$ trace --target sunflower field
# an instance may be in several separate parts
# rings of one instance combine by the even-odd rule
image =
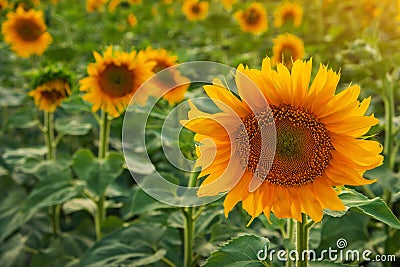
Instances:
[[[107,266],[158,266],[162,267],[219,266],[371,266],[400,267],[400,0],[268,0],[0,0],[0,267]]]

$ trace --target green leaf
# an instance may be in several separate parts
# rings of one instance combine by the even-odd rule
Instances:
[[[25,244],[28,238],[18,233],[4,243],[0,246],[0,266],[5,267],[23,266],[26,259],[23,255],[25,254]]]
[[[171,206],[163,203],[153,198],[146,193],[141,189],[137,189],[135,193],[132,199],[133,199],[131,209],[130,215],[137,215],[145,213],[153,210],[160,209],[172,208]]]
[[[7,129],[16,128],[23,129],[27,129],[36,126],[39,122],[35,116],[35,113],[31,111],[33,110],[30,108],[24,108],[26,109],[21,109],[16,112],[8,117],[7,124]]]
[[[353,190],[349,190],[343,191],[339,194],[339,197],[343,202],[345,206],[356,209],[362,213],[369,216],[390,226],[394,228],[400,229],[400,221],[396,217],[391,210],[387,205],[381,198],[377,197],[373,199],[369,199],[365,196]]]
[[[28,210],[22,211],[22,207],[25,203],[20,201],[26,198],[25,193],[21,190],[13,190],[9,192],[4,192],[7,194],[0,203],[0,230],[1,228],[0,237],[0,244],[10,235],[22,225],[29,221],[37,212],[37,209],[33,208]]]
[[[128,227],[117,230],[105,237],[86,252],[81,259],[80,265],[88,267],[105,266],[145,266],[159,261],[165,256],[166,252],[164,249],[158,248],[159,244],[166,232],[166,227],[161,225],[147,222],[137,222]]]
[[[39,147],[37,148],[20,148],[12,150],[8,150],[3,154],[3,158],[7,164],[14,165],[21,165],[25,163],[29,158],[39,159],[43,159],[43,157],[46,153],[48,148],[44,147]]]
[[[73,159],[73,167],[76,173],[80,179],[84,180],[87,184],[87,188],[95,194],[98,195],[102,195],[109,184],[110,184],[122,173],[123,169],[124,160],[123,156],[119,153],[114,152],[110,152],[105,159],[98,159],[94,156],[90,150],[85,149],[81,149],[74,154]]]
[[[225,244],[221,246],[218,250],[211,253],[211,257],[207,259],[206,263],[202,266],[209,267],[213,266],[217,267],[222,266],[264,266],[265,262],[259,261],[257,255],[260,250],[264,250],[265,246],[269,246],[269,240],[266,238],[253,235],[244,235],[232,239]]]
[[[92,127],[93,126],[89,123],[84,123],[78,120],[76,120],[68,118],[60,118],[62,119],[57,119],[55,122],[55,127],[56,131],[60,134],[67,135],[85,135],[89,132]]]
[[[42,249],[38,254],[33,255],[33,256],[29,266],[51,267],[56,266],[75,267],[79,267],[79,259],[86,250],[92,245],[92,241],[87,238],[82,236],[75,233],[61,233],[57,239],[52,239],[50,244],[46,249]]]

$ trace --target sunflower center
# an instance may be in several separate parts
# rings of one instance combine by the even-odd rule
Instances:
[[[282,17],[282,19],[284,23],[288,23],[294,21],[295,16],[293,12],[292,11],[288,11],[284,13]]]
[[[170,67],[170,65],[163,61],[155,61],[158,63],[156,65],[153,69],[154,72],[156,73],[169,67]]]
[[[68,90],[69,86],[68,84],[60,80],[56,80],[56,81],[49,82],[45,85],[45,89],[40,92],[42,97],[51,103],[55,103],[67,97],[69,94]]]
[[[250,9],[247,14],[246,20],[248,24],[255,24],[259,21],[260,15],[257,11],[258,10],[253,9]]]
[[[293,47],[288,45],[286,45],[282,47],[281,53],[282,59],[280,60],[286,63],[291,62],[292,58],[294,59],[293,51]]]
[[[261,180],[265,180],[272,184],[289,187],[299,186],[310,183],[316,178],[320,176],[328,165],[331,158],[331,151],[333,147],[331,143],[329,133],[324,126],[311,114],[298,108],[287,105],[282,105],[278,106],[271,106],[271,112],[263,112],[256,114],[252,114],[243,119],[243,123],[244,127],[239,128],[236,136],[241,164]],[[276,131],[276,147],[273,146],[273,140],[268,138],[268,134],[274,134],[267,129],[272,127],[272,123],[275,123]],[[271,167],[269,155],[274,152],[275,147],[275,153]],[[249,153],[244,152],[248,146]],[[263,133],[264,138],[262,139],[261,133]]]
[[[32,20],[20,19],[16,24],[16,31],[22,40],[27,41],[31,41],[35,40],[41,36],[43,32],[41,28],[36,24],[31,21]]]
[[[112,64],[106,67],[106,68],[100,76],[100,86],[102,91],[107,94],[113,97],[121,97],[131,93],[134,87],[134,77],[133,73],[129,70],[127,66],[123,65],[119,66]]]
[[[195,14],[196,14],[200,13],[200,8],[198,4],[196,4],[191,7],[191,11]]]

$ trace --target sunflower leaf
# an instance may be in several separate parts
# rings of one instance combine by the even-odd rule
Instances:
[[[158,247],[166,232],[166,227],[159,224],[144,222],[136,222],[128,227],[116,230],[105,237],[99,242],[98,242],[85,253],[81,259],[80,266],[145,266],[159,261],[166,255],[166,250],[159,248]]]
[[[377,197],[373,199],[369,199],[365,196],[359,193],[354,190],[347,189],[347,190],[340,193],[339,197],[343,202],[345,206],[350,208],[355,209],[363,214],[367,215],[390,226],[394,228],[400,229],[400,221],[396,217],[391,210],[387,205],[381,198]]]
[[[270,243],[268,239],[263,237],[259,237],[254,235],[243,235],[232,239],[225,244],[221,246],[215,251],[211,253],[211,257],[207,259],[207,260],[203,266],[207,267],[220,266],[225,266],[229,264],[229,266],[265,266],[265,261],[258,260],[258,256],[265,256],[265,251],[269,244]]]
[[[110,152],[105,159],[98,159],[94,156],[90,150],[86,149],[81,149],[76,152],[73,157],[73,161],[72,165],[76,173],[81,180],[85,181],[89,190],[98,196],[103,194],[108,185],[111,183],[122,173],[124,161],[123,156],[119,153],[114,152]]]

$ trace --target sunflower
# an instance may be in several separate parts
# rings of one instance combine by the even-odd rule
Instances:
[[[7,0],[0,0],[0,10],[4,10],[8,8],[9,4]]]
[[[40,109],[38,110],[43,110],[49,112],[54,112],[59,105],[60,105],[62,100],[66,98],[70,95],[70,85],[66,82],[62,80],[56,79],[58,80],[53,80],[39,86],[34,89],[34,90],[29,92],[29,96],[34,97],[35,105]]]
[[[290,69],[292,66],[292,62],[298,59],[302,59],[304,56],[304,44],[302,40],[296,36],[288,33],[280,35],[273,40],[273,55],[272,62],[274,65],[278,63],[283,63]]]
[[[344,210],[344,205],[338,197],[334,186],[371,184],[375,181],[362,178],[364,172],[382,164],[381,145],[377,142],[360,137],[379,121],[373,116],[364,116],[372,98],[357,101],[360,91],[359,86],[353,85],[335,95],[336,88],[339,81],[339,75],[326,67],[321,65],[310,87],[309,85],[313,62],[298,60],[294,62],[291,72],[282,64],[277,64],[277,70],[272,70],[270,59],[264,58],[261,71],[239,66],[236,73],[236,82],[240,99],[222,85],[221,81],[215,79],[212,85],[204,86],[205,91],[222,112],[211,114],[200,111],[192,103],[188,121],[182,121],[184,126],[196,133],[195,140],[201,144],[197,148],[198,160],[196,164],[203,167],[199,177],[207,176],[197,192],[199,196],[209,196],[228,191],[224,203],[225,216],[242,200],[242,206],[254,219],[263,212],[269,220],[271,210],[279,218],[293,218],[301,222],[301,213],[307,214],[316,222],[322,221],[323,209]]]
[[[87,69],[89,76],[80,80],[80,90],[88,92],[83,97],[83,99],[93,104],[92,110],[95,111],[102,109],[114,117],[118,117],[125,109],[130,100],[133,95],[143,82],[154,74],[152,70],[155,64],[154,62],[146,62],[145,58],[141,52],[138,53],[135,51],[129,53],[118,51],[114,51],[113,47],[109,46],[105,51],[103,56],[96,52],[93,53],[96,62],[88,65]]]
[[[231,10],[233,5],[238,1],[236,0],[221,0],[221,2],[225,10],[229,11]]]
[[[132,13],[128,15],[127,19],[128,23],[131,27],[135,27],[137,24],[137,17]]]
[[[35,89],[29,92],[29,96],[31,96],[34,98],[35,104],[39,109],[49,112],[54,112],[58,106],[60,106],[62,100],[68,97],[71,93],[71,74],[64,69],[57,66],[49,66],[35,77],[33,85]]]
[[[287,23],[292,22],[293,24],[296,28],[300,26],[302,21],[303,11],[303,10],[302,6],[296,3],[291,2],[287,2],[282,4],[278,7],[277,8],[274,13],[274,24],[276,28],[278,28]]]
[[[107,2],[107,0],[86,0],[86,11],[89,13],[91,13],[95,11],[101,11],[101,9]]]
[[[113,13],[116,9],[121,3],[121,0],[111,0],[110,2],[109,0],[108,6],[107,8],[110,13]]]
[[[155,62],[156,64],[153,69],[155,73],[159,72],[165,69],[169,68],[170,75],[166,75],[156,80],[156,86],[162,90],[167,91],[163,96],[164,99],[167,100],[170,105],[177,103],[183,100],[186,92],[190,84],[190,80],[180,74],[180,72],[175,68],[170,68],[177,64],[178,57],[170,54],[167,50],[163,49],[159,49],[157,50],[149,47],[143,52],[147,60]],[[169,89],[174,88],[171,90]]]
[[[44,20],[42,11],[36,11],[32,9],[25,11],[23,7],[21,6],[17,8],[16,12],[9,12],[7,15],[7,19],[2,26],[2,32],[4,39],[19,56],[24,57],[28,57],[33,54],[41,55],[45,51],[52,41],[51,35],[47,32],[47,28]]]
[[[182,12],[184,13],[188,20],[192,21],[201,20],[205,19],[208,15],[208,12],[209,6],[208,2],[195,0],[185,0],[182,6]]]
[[[261,3],[253,2],[247,9],[242,11],[238,11],[234,13],[234,17],[239,24],[243,32],[249,32],[253,34],[260,34],[265,32],[268,28],[268,23],[267,12]]]

